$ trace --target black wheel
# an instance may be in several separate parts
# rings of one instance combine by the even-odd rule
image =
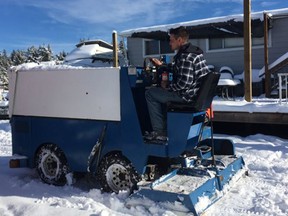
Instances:
[[[115,153],[107,156],[102,159],[98,167],[96,174],[96,176],[102,189],[103,190],[107,192],[114,192],[118,193],[119,191],[124,190],[129,191],[131,194],[135,188],[136,190],[137,184],[137,183],[140,179],[139,176],[129,161],[119,153]]]
[[[36,169],[42,181],[48,184],[54,184],[52,185],[62,186],[66,184],[66,175],[69,171],[68,165],[67,164],[67,160],[63,152],[60,148],[53,144],[49,144],[42,146],[38,151],[36,155],[36,161],[35,159]]]

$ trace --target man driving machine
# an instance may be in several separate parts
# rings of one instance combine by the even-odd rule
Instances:
[[[145,135],[145,139],[148,141],[166,142],[168,140],[167,135],[167,126],[166,122],[167,114],[165,107],[167,102],[188,103],[192,102],[195,95],[198,89],[198,82],[200,77],[210,72],[206,64],[206,61],[203,56],[203,51],[199,48],[192,45],[189,41],[189,34],[186,28],[182,26],[169,30],[170,39],[169,43],[172,51],[177,51],[172,63],[171,70],[173,74],[173,80],[168,86],[166,82],[162,80],[160,87],[152,87],[146,91],[145,95],[152,127],[153,131]],[[154,58],[150,60],[157,66],[161,66],[162,62]]]

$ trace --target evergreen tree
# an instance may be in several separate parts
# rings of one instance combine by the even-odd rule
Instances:
[[[38,51],[38,55],[40,60],[41,58],[41,61],[49,61],[53,60],[53,56],[52,51],[50,47],[50,45],[48,45],[47,48],[44,46],[39,46]]]
[[[16,66],[27,62],[27,58],[24,52],[19,50],[15,51],[16,50],[13,50],[10,57],[11,61],[13,66]]]
[[[123,41],[121,40],[118,45],[118,48],[123,55],[124,57],[125,53],[125,47],[123,46],[125,46]]]
[[[11,61],[7,55],[6,49],[5,51],[4,49],[2,53],[0,53],[0,84],[5,88],[3,89],[8,89],[8,69],[9,69],[11,65]]]
[[[42,59],[40,55],[39,54],[38,49],[34,46],[32,46],[28,48],[26,52],[26,54],[27,62],[31,62],[40,63]]]
[[[45,46],[43,45],[37,48],[34,46],[29,47],[26,51],[20,50],[13,50],[10,55],[11,56],[8,56],[6,50],[0,51],[0,85],[3,84],[5,89],[8,89],[8,72],[11,66],[16,66],[25,63],[33,62],[38,63],[40,63],[44,61],[50,61],[54,60],[63,61],[67,55],[68,54],[64,51],[61,52],[54,57],[50,45]]]
[[[64,51],[60,52],[57,56],[56,54],[56,59],[60,61],[64,61],[64,60],[67,55],[68,54]]]

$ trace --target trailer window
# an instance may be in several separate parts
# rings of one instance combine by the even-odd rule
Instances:
[[[231,38],[211,38],[207,39],[208,41],[208,50],[220,50],[238,48],[242,48],[243,50],[244,44],[244,38],[242,37],[235,37]],[[252,46],[254,47],[259,46],[263,46],[264,44],[264,39],[263,37],[261,38],[252,38]]]
[[[145,41],[145,55],[150,55],[159,54],[159,42],[155,40],[148,40],[150,41]]]
[[[154,55],[170,54],[174,53],[173,52],[170,47],[169,42],[169,41],[150,40],[149,40],[144,40],[144,54],[145,56]]]
[[[173,53],[173,52],[170,47],[169,42],[170,41],[160,41],[160,54],[166,54]]]

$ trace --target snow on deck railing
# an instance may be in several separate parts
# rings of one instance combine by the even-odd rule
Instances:
[[[288,73],[278,73],[279,85],[279,103],[282,104],[282,99],[283,101],[282,94],[282,90],[285,90],[286,103],[287,105],[287,85]],[[284,82],[284,87],[283,85]],[[283,84],[282,82],[283,80]]]

